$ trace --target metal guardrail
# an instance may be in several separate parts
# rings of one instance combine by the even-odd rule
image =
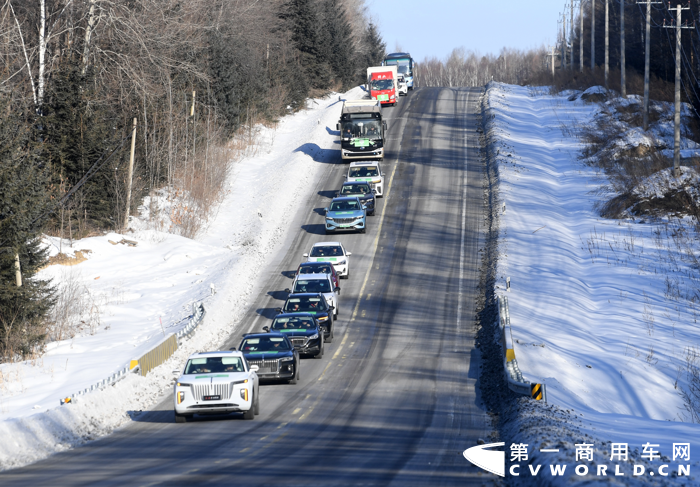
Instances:
[[[524,380],[516,359],[512,336],[508,303],[508,298],[505,296],[498,296],[497,299],[499,322],[499,327],[501,331],[501,339],[503,350],[503,356],[504,374],[510,390],[519,394],[529,396],[539,400],[546,402],[546,386],[542,384],[531,383]]]
[[[177,349],[183,339],[189,339],[194,333],[196,329],[202,321],[206,313],[203,303],[193,304],[193,313],[186,326],[175,334],[171,334],[138,359],[131,360],[128,365],[106,378],[78,392],[60,400],[61,405],[74,402],[80,397],[95,391],[102,390],[124,379],[130,372],[135,373],[139,372],[143,377],[152,369],[166,361]]]

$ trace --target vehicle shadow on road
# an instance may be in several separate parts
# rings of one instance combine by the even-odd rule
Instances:
[[[330,199],[336,197],[337,191],[338,190],[323,190],[316,193],[320,196],[323,197]]]
[[[282,291],[268,291],[270,292],[266,293],[274,299],[280,301],[286,301],[287,298],[289,294],[290,293],[285,290],[280,290]]]
[[[296,152],[301,152],[313,158],[315,162],[330,164],[339,164],[342,160],[340,156],[339,150],[331,149],[324,149],[313,143],[305,143],[293,151]]]
[[[296,270],[291,270],[287,271],[282,271],[281,274],[282,275],[287,278],[292,279],[296,276]]]
[[[256,313],[257,313],[261,316],[270,320],[275,319],[273,318],[279,314],[278,308],[258,308],[260,309],[256,309]]]
[[[333,131],[330,127],[326,127],[326,130],[328,134],[334,136],[338,136],[340,135],[340,131],[334,130]]]
[[[325,235],[325,224],[310,224],[308,225],[301,225],[303,226],[301,228],[305,231],[310,234],[317,235]]]
[[[324,216],[326,212],[325,209],[326,208],[315,208],[314,207],[313,212],[321,216]]]

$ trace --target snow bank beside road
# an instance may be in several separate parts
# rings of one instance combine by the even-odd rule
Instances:
[[[76,241],[72,250],[91,249],[88,260],[71,267],[52,266],[42,271],[42,277],[64,278],[69,274],[96,299],[101,299],[99,326],[87,327],[75,338],[51,344],[47,353],[38,360],[0,366],[3,380],[0,384],[0,469],[20,466],[109,432],[129,421],[128,411],[138,411],[151,406],[172,383],[171,369],[180,367],[188,355],[196,350],[215,349],[230,335],[245,311],[260,273],[278,249],[288,231],[297,232],[288,224],[312,193],[327,164],[339,162],[334,133],[341,106],[336,96],[308,101],[308,109],[284,118],[275,130],[261,127],[258,153],[236,165],[228,181],[228,194],[205,234],[196,241],[147,229],[145,224],[133,224],[137,231],[126,238],[140,242],[137,247],[110,244],[107,240],[120,241],[122,235],[110,235]],[[85,396],[79,403],[58,408],[59,399],[104,378],[152,346],[167,333],[175,332],[184,325],[191,303],[207,298],[207,316],[194,337],[184,343],[172,358],[145,378],[131,377],[106,390]],[[361,98],[365,93],[358,87],[343,95],[347,99]],[[217,293],[209,298],[212,283]]]
[[[571,480],[576,462],[576,443],[593,443],[595,464],[610,464],[610,443],[628,443],[635,463],[642,463],[643,443],[651,442],[669,461],[648,462],[647,469],[667,462],[673,472],[679,463],[692,464],[691,473],[700,466],[700,425],[680,422],[685,407],[676,387],[688,386],[678,374],[687,345],[700,345],[696,310],[685,301],[668,299],[666,276],[683,281],[689,270],[662,231],[659,238],[658,225],[629,221],[603,220],[593,210],[596,173],[577,162],[581,142],[562,133],[561,124],[590,123],[599,107],[562,96],[535,94],[529,88],[491,83],[487,102],[500,180],[499,193],[506,212],[501,214],[496,294],[505,293],[507,276],[511,278],[511,291],[508,296],[516,357],[526,380],[546,384],[550,405],[526,404],[507,432],[508,440],[527,443],[535,464],[568,464],[570,469],[560,481]],[[673,458],[672,443],[691,443],[691,460],[685,463]],[[614,477],[620,483],[648,482],[650,477],[633,477],[631,464],[621,461],[626,477]],[[553,480],[546,466],[537,481],[545,484]],[[558,448],[559,453],[538,453],[538,448]],[[667,262],[669,256],[676,259],[673,269]],[[657,486],[662,480],[652,479]]]

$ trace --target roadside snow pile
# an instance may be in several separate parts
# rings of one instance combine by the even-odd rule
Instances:
[[[20,363],[0,365],[0,470],[20,466],[110,432],[130,420],[129,412],[149,408],[172,384],[171,370],[180,367],[188,355],[198,350],[215,349],[233,332],[254,294],[262,270],[274,255],[287,233],[298,231],[288,224],[311,195],[323,171],[338,160],[334,128],[342,105],[336,96],[308,101],[307,109],[284,118],[275,130],[259,126],[257,151],[237,164],[227,180],[228,194],[204,234],[195,241],[161,231],[148,221],[149,200],[144,203],[141,219],[131,219],[132,233],[126,236],[114,234],[74,241],[72,245],[47,237],[53,256],[62,251],[72,266],[52,265],[41,271],[40,275],[74,291],[79,312],[40,358]],[[59,407],[59,400],[106,377],[144,353],[165,336],[185,326],[193,302],[206,301],[207,316],[192,339],[185,341],[169,361],[143,377],[132,376],[105,390],[82,397],[78,403]],[[358,99],[365,95],[359,87],[343,95],[343,99]],[[168,196],[161,192],[154,203],[164,204]]]
[[[530,458],[519,458],[521,476],[534,483],[559,485],[579,480],[573,468],[584,463],[590,471],[582,481],[612,482],[621,485],[653,484],[697,485],[697,470],[700,466],[700,425],[691,423],[692,415],[681,394],[692,387],[686,359],[700,349],[700,305],[696,300],[700,277],[691,249],[698,247],[692,227],[684,219],[650,224],[628,220],[601,220],[593,207],[599,174],[577,161],[584,144],[561,128],[594,123],[597,106],[564,97],[536,94],[529,88],[491,83],[485,97],[485,118],[499,173],[500,214],[496,294],[505,294],[506,278],[512,279],[508,296],[516,357],[526,381],[546,384],[549,405],[524,401],[518,411],[503,412],[511,417],[502,433],[510,459],[512,443],[526,443]],[[667,174],[659,174],[639,188],[640,194],[653,194],[655,185],[670,181]],[[625,461],[613,456],[613,443],[628,444],[629,456]],[[673,444],[690,443],[690,459],[680,457]],[[681,466],[690,465],[691,476],[671,480]],[[592,449],[590,461],[578,459],[584,442]],[[564,474],[553,477],[549,465],[566,465]],[[534,480],[527,464],[544,466]],[[634,464],[645,465],[645,475],[633,476]],[[684,167],[687,178],[677,182],[679,188],[696,176]],[[650,450],[661,453],[661,458],[643,455]],[[607,479],[596,468],[606,465]],[[614,476],[617,464],[624,476]]]
[[[640,183],[633,190],[633,194],[641,199],[649,199],[662,198],[671,193],[685,192],[696,205],[700,205],[700,175],[694,167],[680,167],[681,174],[678,178],[674,177],[672,168],[663,169]]]

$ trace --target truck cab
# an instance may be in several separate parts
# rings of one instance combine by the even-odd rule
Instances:
[[[398,80],[398,66],[381,66],[379,67],[371,67],[367,68],[367,88],[370,95],[370,99],[379,101],[383,106],[388,105],[395,106],[399,99]]]
[[[340,133],[341,155],[343,160],[378,159],[383,161],[385,138],[387,128],[382,116],[382,111],[380,102],[376,100],[356,100],[352,101],[345,101],[341,113],[341,117],[336,127]]]

